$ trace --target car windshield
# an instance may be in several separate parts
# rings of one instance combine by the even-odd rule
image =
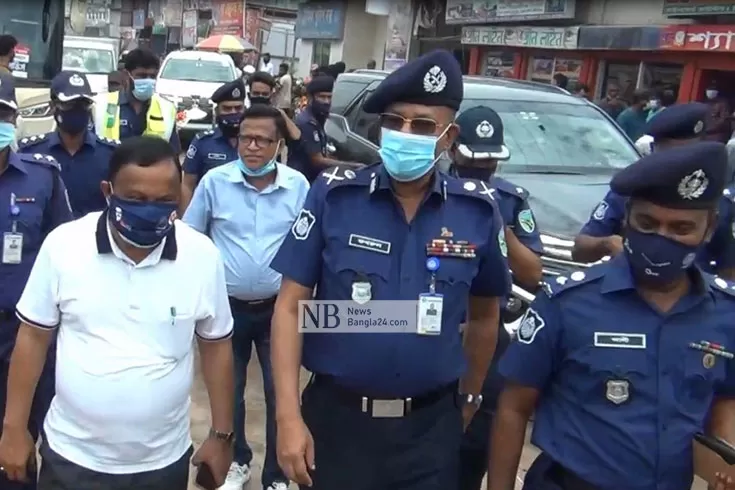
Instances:
[[[602,171],[624,168],[639,158],[634,148],[618,128],[597,109],[588,105],[523,101],[476,99],[465,99],[459,111],[482,105],[490,107],[497,111],[503,120],[505,143],[511,154],[510,160],[503,165],[513,165],[513,171],[540,173],[562,173],[589,172],[595,169]]]
[[[166,79],[201,82],[215,82],[220,83],[232,81],[236,76],[231,66],[222,61],[185,59],[169,59],[164,65],[160,74],[160,78]]]
[[[63,70],[69,70],[87,73],[106,74],[116,70],[116,66],[113,51],[101,49],[74,47],[70,47],[66,46],[63,51],[63,58],[62,62]]]

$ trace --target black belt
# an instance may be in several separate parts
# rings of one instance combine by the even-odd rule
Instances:
[[[565,490],[599,490],[599,487],[588,482],[562,466],[555,462],[548,474],[551,480]]]
[[[269,298],[258,300],[241,300],[233,297],[229,297],[231,308],[240,310],[241,311],[249,311],[253,312],[258,311],[262,311],[272,307],[275,303],[277,295]]]
[[[333,376],[315,374],[312,381],[313,386],[327,388],[338,395],[344,405],[352,406],[365,413],[370,413],[375,418],[400,417],[410,413],[433,405],[450,395],[456,396],[458,392],[458,382],[453,382],[431,391],[420,395],[408,398],[401,398],[389,397],[385,398],[366,396],[342,385]]]

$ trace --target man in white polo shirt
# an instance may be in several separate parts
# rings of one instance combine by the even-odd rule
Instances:
[[[180,171],[175,151],[160,138],[139,137],[126,140],[112,155],[108,181],[101,183],[109,208],[56,228],[43,243],[16,311],[21,323],[10,365],[8,400],[0,443],[0,468],[12,480],[24,479],[35,448],[26,428],[29,409],[50,341],[58,329],[56,392],[46,419],[38,490],[187,490],[191,446],[189,408],[194,369],[193,338],[198,340],[202,372],[210,399],[212,424],[209,437],[194,455],[193,464],[205,463],[211,470],[216,483],[223,484],[232,459],[233,362],[230,338],[233,322],[229,306],[222,261],[212,241],[175,219],[180,195]]]

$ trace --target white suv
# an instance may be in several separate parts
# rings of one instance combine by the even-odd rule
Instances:
[[[225,54],[203,51],[177,51],[169,54],[163,62],[158,75],[155,88],[156,93],[177,105],[178,111],[179,131],[183,139],[188,141],[197,133],[211,128],[213,123],[213,105],[210,101],[210,97],[222,84],[232,81],[241,76],[241,72],[235,65],[231,57]]]

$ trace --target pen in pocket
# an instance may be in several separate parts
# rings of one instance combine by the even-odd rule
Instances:
[[[176,309],[173,305],[170,309],[171,323],[171,325],[175,325],[176,311]]]

